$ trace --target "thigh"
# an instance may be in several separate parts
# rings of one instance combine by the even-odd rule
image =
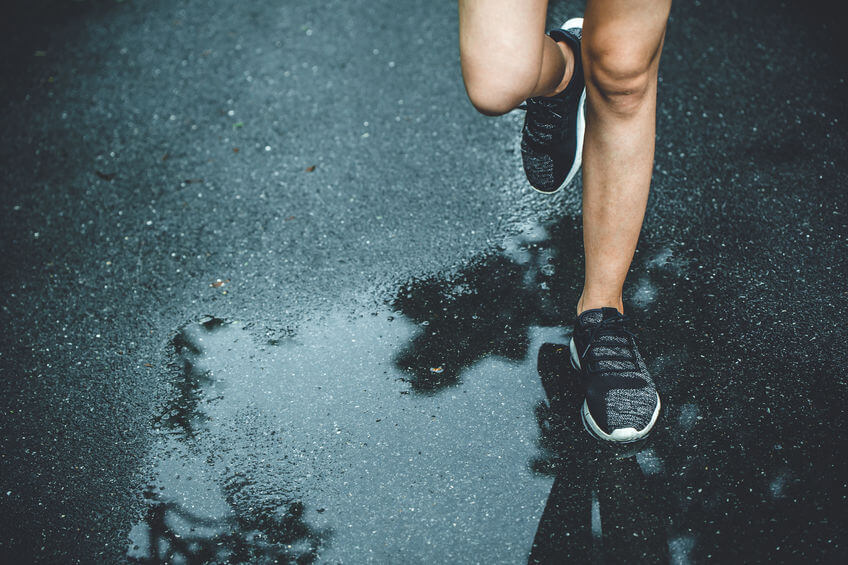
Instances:
[[[588,0],[584,20],[582,44],[587,71],[591,73],[593,65],[600,64],[608,70],[619,71],[623,74],[634,74],[646,71],[658,62],[672,0]]]
[[[514,81],[531,81],[530,88],[534,85],[541,66],[544,42],[547,0],[459,0],[460,48],[461,63],[466,84],[475,82],[482,77],[489,84],[500,77]]]

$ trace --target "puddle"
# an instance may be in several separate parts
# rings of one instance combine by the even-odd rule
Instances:
[[[563,440],[574,450],[570,455],[596,462],[608,459],[580,429],[564,433],[550,422],[552,384],[541,377],[536,353],[547,343],[566,343],[580,278],[579,231],[574,224],[563,223],[548,229],[531,224],[503,244],[503,253],[483,258],[450,275],[408,280],[382,308],[321,312],[279,331],[261,332],[249,322],[204,316],[180,329],[172,341],[172,392],[153,424],[159,436],[153,454],[151,479],[144,495],[148,512],[131,530],[129,556],[133,561],[182,563],[276,561],[284,562],[445,561],[474,557],[481,561],[518,562],[561,551],[560,544],[544,542],[546,530],[566,528],[583,552],[601,543],[597,535],[584,545],[580,532],[593,526],[591,515],[568,519],[550,509],[581,490],[562,486],[577,481],[585,487],[586,501],[595,500],[596,518],[616,527],[609,513],[609,490],[598,479],[562,471]],[[625,455],[628,472],[646,476],[631,455]],[[654,455],[647,464],[655,471],[663,466]],[[576,401],[580,391],[572,390],[565,395]]]
[[[472,546],[476,555],[497,559],[525,556],[551,481],[532,472],[526,462],[536,452],[534,406],[543,396],[532,359],[524,362],[488,351],[476,356],[473,363],[463,358],[462,384],[457,383],[459,359],[439,355],[437,348],[425,347],[426,354],[409,354],[409,344],[423,343],[435,328],[388,308],[364,314],[332,313],[300,326],[296,334],[273,345],[257,342],[241,323],[190,324],[175,338],[177,363],[182,369],[175,396],[160,424],[154,477],[148,490],[149,513],[130,534],[134,559],[202,562],[214,547],[214,559],[238,562],[271,557],[285,562],[395,560],[464,555]],[[439,366],[455,383],[440,393],[418,394],[419,374],[429,374]],[[531,328],[525,348],[551,337],[551,329]]]
[[[502,250],[451,273],[404,281],[380,307],[338,307],[289,322],[288,327],[264,331],[255,321],[200,317],[177,331],[172,342],[171,392],[153,423],[157,436],[144,497],[147,511],[129,533],[129,560],[148,563],[265,562],[457,562],[518,562],[697,561],[719,543],[722,529],[703,531],[699,524],[721,522],[726,533],[750,504],[790,504],[801,481],[772,440],[759,450],[755,434],[732,436],[733,418],[706,418],[720,407],[732,415],[741,413],[739,404],[718,405],[720,398],[704,385],[724,377],[710,372],[711,339],[699,342],[692,337],[708,322],[691,304],[690,261],[675,251],[645,243],[635,261],[639,276],[626,292],[636,318],[635,332],[648,335],[644,352],[666,406],[650,440],[615,451],[586,435],[577,416],[582,396],[567,361],[567,342],[582,278],[579,229],[570,219],[545,227],[529,226],[503,244]],[[745,479],[751,456],[771,467],[768,473]]]
[[[151,478],[144,495],[148,512],[131,530],[129,556],[132,561],[181,563],[277,561],[282,562],[452,561],[473,555],[481,561],[515,562],[563,553],[560,535],[546,541],[546,532],[565,529],[580,553],[614,546],[609,535],[619,529],[606,480],[625,472],[643,477],[658,474],[664,464],[653,452],[639,465],[632,453],[613,455],[614,466],[598,463],[611,459],[580,429],[564,429],[550,417],[558,398],[579,402],[579,390],[552,390],[566,381],[546,379],[536,353],[566,342],[581,278],[578,228],[565,222],[547,229],[531,225],[503,244],[503,253],[485,257],[450,275],[408,280],[383,307],[318,313],[279,331],[262,332],[250,322],[205,316],[179,329],[172,341],[172,392],[153,424],[158,436],[151,463]],[[562,514],[572,504],[588,504],[585,515]],[[596,472],[565,463],[576,459],[590,463]],[[603,536],[591,525],[600,520],[604,523]],[[583,540],[581,532],[596,532]]]

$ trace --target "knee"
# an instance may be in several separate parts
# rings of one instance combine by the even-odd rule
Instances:
[[[471,103],[477,111],[486,116],[499,116],[507,113],[517,106],[521,102],[516,102],[514,94],[509,92],[501,91],[500,92],[488,89],[466,85],[466,91]]]
[[[656,80],[654,53],[646,55],[635,51],[613,50],[599,50],[585,49],[585,66],[586,80],[597,93],[600,102],[616,113],[628,115],[635,112],[646,98]]]
[[[522,103],[532,91],[538,78],[538,71],[517,65],[512,68],[502,68],[486,72],[474,72],[464,67],[463,74],[466,91],[472,105],[481,113],[488,116],[496,116],[505,114],[512,110]]]

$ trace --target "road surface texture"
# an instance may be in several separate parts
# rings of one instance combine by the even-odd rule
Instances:
[[[679,2],[673,7],[661,68],[656,162],[651,199],[624,300],[665,405],[650,441],[623,452],[598,445],[578,425],[579,389],[563,355],[582,278],[579,183],[556,197],[539,196],[526,185],[517,148],[522,112],[494,119],[478,116],[465,98],[458,61],[456,2],[163,0],[33,1],[9,7],[3,26],[0,257],[0,427],[0,558],[6,563],[282,563],[846,562],[846,380],[848,87],[841,22],[826,2]],[[579,1],[551,4],[551,23],[583,12]]]

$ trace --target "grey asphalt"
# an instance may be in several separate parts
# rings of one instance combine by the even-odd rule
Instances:
[[[0,556],[5,562],[84,563],[159,562],[494,563],[621,562],[843,562],[846,558],[846,368],[847,106],[844,21],[827,3],[681,2],[673,7],[661,68],[656,165],[645,225],[624,298],[666,407],[649,442],[628,453],[604,449],[579,428],[576,379],[562,359],[581,282],[579,184],[554,197],[539,196],[525,183],[517,148],[522,112],[493,119],[476,114],[464,95],[458,60],[455,2],[38,1],[14,4],[2,28],[0,269]],[[581,2],[555,2],[550,22],[579,14]]]

